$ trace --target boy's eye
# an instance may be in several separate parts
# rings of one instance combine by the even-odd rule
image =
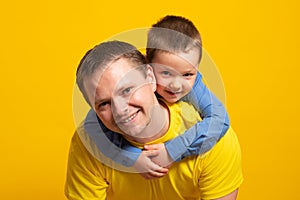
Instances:
[[[162,71],[161,74],[166,76],[170,76],[172,74],[168,71]]]
[[[188,77],[195,75],[192,73],[185,73],[187,74],[183,74],[183,76]]]

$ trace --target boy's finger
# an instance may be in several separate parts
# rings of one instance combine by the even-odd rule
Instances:
[[[158,150],[159,149],[157,144],[152,144],[150,145],[146,145],[143,147],[147,150]]]
[[[153,172],[159,173],[163,173],[164,174],[168,173],[168,168],[165,168],[155,164],[154,166],[153,164],[152,171],[149,172],[152,173],[152,172],[155,173]]]
[[[145,156],[150,157],[154,157],[159,155],[159,151],[149,150],[145,151],[144,152]]]
[[[163,173],[155,171],[150,172],[148,173],[153,177],[159,178],[167,174],[168,173]]]

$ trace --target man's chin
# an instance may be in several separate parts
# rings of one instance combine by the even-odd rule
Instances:
[[[141,131],[136,130],[132,130],[135,128],[129,128],[131,129],[126,128],[125,130],[125,128],[121,128],[123,134],[129,137],[138,137],[140,135]]]
[[[140,139],[145,139],[153,137],[153,135],[149,135],[145,134],[145,133],[144,129],[134,130],[130,129],[132,130],[128,131],[123,130],[123,134],[127,137],[131,139],[135,139],[133,140]]]

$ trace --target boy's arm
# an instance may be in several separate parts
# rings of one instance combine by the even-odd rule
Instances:
[[[97,148],[96,151],[100,151],[103,155],[107,157],[113,161],[118,163],[126,167],[134,167],[145,179],[158,178],[164,176],[168,171],[168,169],[162,167],[151,161],[151,157],[156,156],[158,152],[152,151],[144,151],[132,145],[121,135],[113,132],[106,128],[97,116],[95,112],[91,109],[88,114],[86,118],[84,123],[84,127],[85,131],[93,141]],[[107,164],[100,156],[98,159]]]
[[[225,108],[221,102],[211,93],[202,81],[202,76],[198,71],[195,83],[191,91],[183,100],[192,104],[198,111],[203,119],[204,120],[200,121],[181,135],[177,137],[165,144],[167,150],[170,156],[174,161],[179,160],[187,156],[193,155],[197,155],[205,152],[211,149],[220,138],[225,134],[229,127],[229,120],[227,112]]]

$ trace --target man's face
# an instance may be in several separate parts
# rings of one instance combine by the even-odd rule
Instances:
[[[150,79],[154,78],[150,67],[147,67],[150,69],[151,73],[147,75],[133,67],[133,64],[129,62],[125,59],[121,58],[110,65],[105,71],[96,73],[93,77],[87,79],[85,86],[89,99],[95,110],[98,116],[106,127],[113,131],[132,137],[144,137],[140,135],[147,126],[151,120],[151,108],[158,102],[154,93],[155,89],[155,81],[153,85]]]
[[[157,93],[161,95],[166,101],[173,103],[177,101],[189,93],[194,84],[196,78],[199,55],[196,50],[188,53],[170,54],[172,53],[162,52],[160,51],[156,52],[154,57],[152,60],[152,64],[157,83]]]

